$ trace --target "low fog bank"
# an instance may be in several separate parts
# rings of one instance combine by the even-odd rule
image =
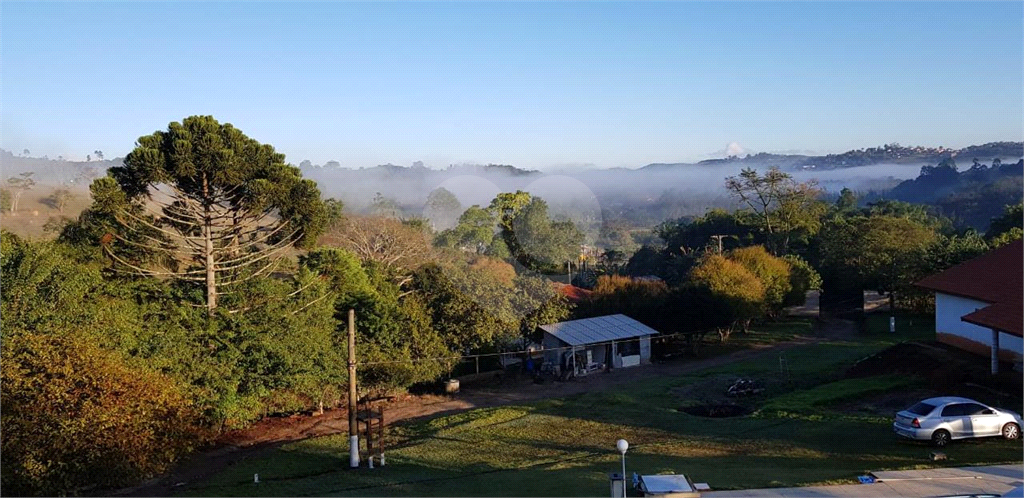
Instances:
[[[767,170],[769,165],[727,165],[677,165],[659,168],[590,170],[554,173],[514,171],[476,167],[454,167],[444,170],[390,166],[356,170],[318,167],[303,168],[303,175],[317,182],[325,196],[343,200],[348,208],[358,211],[370,209],[377,194],[396,202],[404,213],[413,215],[422,210],[429,194],[436,189],[443,188],[453,193],[464,208],[473,205],[487,206],[497,193],[522,190],[545,199],[556,213],[564,209],[576,210],[583,205],[597,205],[596,209],[617,209],[623,206],[650,207],[671,199],[685,202],[691,212],[673,213],[678,216],[703,213],[708,207],[732,207],[733,202],[724,187],[726,178],[737,174],[746,166],[762,171]],[[923,164],[886,164],[824,171],[804,170],[788,171],[799,181],[817,180],[820,187],[833,194],[846,187],[856,191],[881,190],[891,188],[900,181],[917,177]]]
[[[395,205],[403,217],[424,216],[429,210],[423,209],[431,192],[442,187],[455,195],[463,209],[473,205],[487,206],[498,193],[523,190],[547,200],[553,216],[570,218],[584,224],[599,224],[604,220],[625,220],[635,226],[652,226],[667,219],[699,215],[714,207],[731,209],[738,205],[725,189],[725,179],[748,167],[761,171],[767,170],[773,163],[755,164],[750,161],[707,164],[677,164],[655,165],[637,169],[588,169],[545,172],[524,170],[509,166],[456,165],[445,169],[430,169],[418,163],[410,167],[389,165],[359,169],[314,166],[305,161],[299,166],[305,177],[316,181],[324,196],[342,200],[350,212],[371,212],[376,198]],[[886,192],[904,180],[916,178],[924,165],[933,163],[880,164],[821,170],[805,167],[783,168],[798,181],[815,180],[830,195],[835,195],[844,187],[860,192]],[[84,193],[92,180],[105,174],[107,169],[121,164],[121,159],[85,162],[76,162],[19,156],[0,149],[0,181],[31,171],[38,188],[63,187]],[[970,164],[959,164],[959,171],[967,170]]]

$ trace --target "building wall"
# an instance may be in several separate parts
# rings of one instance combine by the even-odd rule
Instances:
[[[593,363],[604,363],[606,358],[606,348],[612,347],[612,368],[624,368],[618,342],[607,345],[578,346],[577,351],[585,357],[587,348],[592,351]],[[541,343],[544,349],[544,361],[550,362],[556,366],[561,366],[562,356],[569,349],[557,349],[561,348],[569,348],[567,344],[550,334],[545,332]],[[651,360],[651,345],[649,335],[639,338],[640,353],[639,358],[639,364],[648,364]]]
[[[989,355],[992,334],[990,329],[962,321],[960,317],[990,305],[985,302],[936,292],[936,307],[935,324],[937,340],[982,355]],[[1024,356],[1024,339],[1004,333],[1000,333],[999,337],[1000,357],[1007,361]]]
[[[544,350],[544,360],[553,364],[558,367],[561,362],[561,358],[562,350],[556,350],[558,348],[568,347],[564,342],[550,334],[545,332],[543,336],[542,343]]]

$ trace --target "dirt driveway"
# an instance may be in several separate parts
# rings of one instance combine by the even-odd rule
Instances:
[[[830,339],[846,339],[857,330],[853,323],[843,320],[830,320],[818,329],[814,336],[803,336],[791,341],[781,342],[705,359],[675,361],[636,368],[618,369],[608,373],[596,373],[567,382],[536,384],[526,379],[488,387],[468,388],[453,396],[422,395],[418,396],[407,395],[388,403],[386,410],[386,424],[425,417],[434,417],[473,409],[517,404],[544,399],[557,398],[587,392],[612,391],[646,379],[682,375],[744,360],[778,353],[794,347]],[[218,439],[216,447],[196,453],[183,461],[170,473],[132,488],[124,489],[108,494],[122,496],[170,496],[180,486],[200,482],[239,461],[263,454],[284,444],[315,437],[348,433],[347,409],[327,410],[323,416],[296,415],[289,417],[264,419],[248,429],[229,432]]]

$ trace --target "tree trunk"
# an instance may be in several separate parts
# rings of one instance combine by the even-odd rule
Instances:
[[[204,203],[205,218],[203,230],[205,241],[206,277],[208,314],[212,316],[214,311],[217,306],[217,297],[216,282],[212,218],[210,212],[210,206],[208,201]],[[204,196],[209,200],[209,188],[207,179],[204,174],[203,183]]]

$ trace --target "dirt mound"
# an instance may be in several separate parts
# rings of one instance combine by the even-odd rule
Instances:
[[[942,356],[942,350],[937,350],[932,346],[914,342],[908,342],[899,344],[858,361],[846,373],[847,378],[856,378],[899,373],[925,376],[929,377],[943,366],[943,361],[937,356]]]
[[[719,405],[702,405],[683,407],[679,409],[688,414],[695,416],[715,418],[723,418],[743,416],[751,413],[751,410],[742,406],[731,404],[721,404]]]
[[[986,388],[1018,396],[1022,393],[1021,373],[1010,371],[1006,367],[996,376],[991,375],[990,370],[989,359],[936,341],[923,341],[902,343],[856,362],[846,373],[847,378],[856,378],[892,374],[916,375],[926,379],[931,387],[943,390],[952,390],[969,382]]]

